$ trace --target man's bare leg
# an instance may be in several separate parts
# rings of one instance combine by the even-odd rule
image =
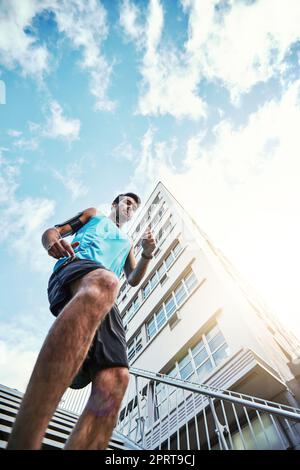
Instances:
[[[113,305],[119,289],[119,281],[115,275],[103,269],[97,269],[87,274],[81,278],[80,287],[75,295],[63,309],[50,329],[37,359],[10,436],[8,442],[7,449],[39,449],[46,430],[63,394],[79,370],[86,356],[98,326],[103,318]]]
[[[108,446],[117,419],[120,406],[128,385],[129,377],[129,373],[127,367],[114,367],[102,370],[98,372],[93,381],[91,395],[66,444],[64,449],[69,450],[105,450]]]

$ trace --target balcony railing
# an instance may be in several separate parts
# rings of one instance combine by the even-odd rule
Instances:
[[[122,434],[128,437],[145,449],[199,449],[211,450],[218,449],[222,450],[279,449],[300,449],[300,409],[228,390],[223,390],[190,382],[160,374],[133,368],[130,368],[131,378],[119,415],[116,429]]]
[[[271,450],[300,449],[300,409],[298,408],[229,390],[225,390],[211,386],[191,382],[174,377],[130,367],[130,381],[122,403],[116,424],[115,431],[142,449],[155,450]],[[67,391],[60,404],[60,410],[70,410],[80,415],[87,401],[90,391],[90,385],[82,390]]]

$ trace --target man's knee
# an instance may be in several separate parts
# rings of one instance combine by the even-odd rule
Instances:
[[[129,373],[127,367],[114,367],[102,370],[97,373],[92,382],[92,387],[91,394],[88,401],[87,406],[88,411],[92,412],[93,415],[100,416],[117,415],[129,382]]]
[[[79,284],[78,291],[79,292],[88,299],[95,301],[104,296],[108,301],[113,303],[117,296],[119,289],[120,284],[119,280],[115,274],[107,270],[102,269],[98,269],[89,273],[83,277],[81,283]]]
[[[129,371],[127,367],[112,367],[100,371],[95,377],[92,383],[92,389],[100,391],[105,391],[112,394],[119,395],[121,399],[126,391],[130,378]]]

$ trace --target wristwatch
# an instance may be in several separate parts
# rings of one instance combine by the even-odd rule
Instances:
[[[141,256],[146,259],[152,259],[153,257],[153,255],[148,256],[150,255],[146,255],[142,252]]]

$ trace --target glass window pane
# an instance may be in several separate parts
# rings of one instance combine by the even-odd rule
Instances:
[[[225,340],[224,337],[220,331],[218,334],[209,341],[209,347],[211,352],[214,352],[220,345],[224,343]]]
[[[158,270],[158,275],[160,279],[166,271],[164,264],[162,264]]]
[[[182,379],[187,379],[193,372],[193,367],[190,361],[184,368],[180,370],[180,374]]]
[[[150,292],[150,286],[149,282],[148,282],[143,289],[143,298],[146,298],[147,296]]]
[[[183,285],[184,284],[180,284],[176,289],[174,292],[177,304],[180,305],[183,301],[187,295],[187,294]]]
[[[180,243],[177,243],[177,244],[173,249],[174,256],[177,257],[177,256],[181,250],[181,246]]]
[[[168,269],[171,264],[172,264],[173,260],[173,253],[171,252],[165,260],[166,268]]]
[[[197,369],[197,372],[199,379],[200,384],[205,378],[209,372],[213,369],[213,367],[210,360],[207,360],[206,362]]]
[[[202,338],[191,350],[193,355],[197,353],[195,352],[198,352],[203,346],[204,348],[204,344]]]
[[[188,290],[190,292],[195,285],[196,285],[197,281],[197,279],[194,273],[195,272],[190,272],[185,278],[185,283]]]
[[[155,273],[151,278],[150,281],[151,287],[152,289],[157,285],[158,281],[158,276],[156,272]]]
[[[161,392],[161,390],[166,386],[163,383],[159,382],[156,383],[155,392],[157,394]]]
[[[219,348],[217,352],[213,354],[214,361],[216,362],[216,365],[219,365],[224,359],[225,358],[229,356],[229,349],[227,344],[225,344],[220,348]]]
[[[220,330],[218,326],[219,325],[216,325],[205,335],[208,342],[211,338],[212,338],[217,334],[221,331]]]
[[[156,330],[155,320],[153,319],[152,321],[147,324],[147,332],[150,339],[154,334],[155,334]]]
[[[179,369],[183,368],[189,361],[190,363],[190,357],[188,353],[185,357],[178,362]]]
[[[176,366],[167,374],[169,377],[174,377],[172,378],[178,377],[178,372]]]
[[[166,314],[168,318],[170,317],[172,313],[176,310],[176,306],[174,301],[173,296],[169,298],[165,303]]]
[[[166,322],[166,318],[165,313],[163,307],[159,310],[159,311],[156,316],[157,323],[157,327],[159,328]]]
[[[135,355],[135,351],[134,342],[132,342],[128,348],[128,360],[131,360],[134,356]]]
[[[195,365],[197,366],[201,364],[206,358],[207,360],[208,354],[205,348],[202,349],[202,350],[197,353],[194,357]]]
[[[196,373],[195,372],[187,379],[191,382],[199,383],[198,382],[198,377]]]
[[[128,312],[129,314],[133,312],[133,305],[132,303],[128,309]]]

